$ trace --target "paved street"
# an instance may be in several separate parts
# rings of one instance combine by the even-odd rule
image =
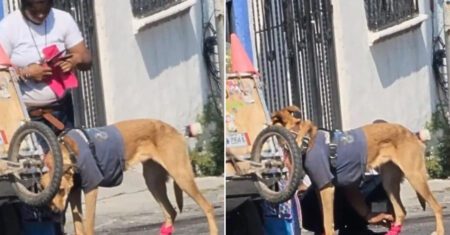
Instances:
[[[435,220],[431,208],[427,207],[425,211],[422,211],[415,192],[411,187],[408,182],[405,181],[401,186],[401,197],[407,212],[406,221],[401,234],[416,235],[420,235],[431,234],[435,229]],[[429,183],[435,197],[444,207],[444,222],[447,234],[450,230],[450,180],[430,180]],[[382,234],[381,232],[386,231],[386,229],[381,227],[372,227],[371,229],[375,232]],[[305,231],[301,234],[308,235],[312,235],[313,233]]]
[[[136,168],[125,172],[124,181],[119,187],[113,188],[103,188],[100,190],[99,199],[97,206],[96,225],[96,234],[104,235],[111,234],[129,234],[133,235],[144,234],[159,234],[159,229],[163,221],[162,212],[145,185],[140,168]],[[176,234],[209,234],[206,219],[200,209],[191,198],[184,193],[184,206],[182,214],[178,214],[175,224]],[[223,221],[224,215],[223,200],[224,188],[223,190],[224,182],[223,177],[205,177],[195,179],[203,195],[215,206],[216,218],[219,228],[219,234],[224,234],[224,228]],[[66,232],[73,235],[72,217],[68,212],[67,215]],[[174,206],[176,205],[171,181],[167,184],[169,198]]]
[[[100,192],[96,219],[96,228],[97,234],[103,235],[116,234],[129,234],[133,235],[146,234],[158,234],[159,228],[163,220],[159,207],[147,190],[139,169],[134,169],[125,173],[124,181],[122,185],[113,189],[102,188]],[[406,223],[402,234],[415,235],[419,235],[430,234],[434,229],[435,223],[431,210],[427,207],[426,211],[422,211],[416,197],[415,193],[406,181],[402,186],[401,196],[408,213]],[[183,195],[185,204],[183,213],[179,214],[175,224],[176,234],[208,234],[208,228],[203,214],[192,200],[187,195]],[[223,181],[222,177],[206,177],[195,179],[202,192],[215,207],[220,234],[224,234]],[[444,207],[444,215],[446,230],[450,232],[450,180],[429,180],[433,193]],[[66,230],[69,234],[73,234],[72,221],[71,215],[67,214]],[[171,182],[168,185],[168,193],[171,201],[175,204]],[[380,227],[371,227],[374,232],[382,232],[387,230]],[[305,231],[301,234],[311,235],[311,232]]]

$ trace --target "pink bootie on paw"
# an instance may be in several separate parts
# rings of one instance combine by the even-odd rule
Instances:
[[[402,226],[403,225],[392,225],[390,229],[385,235],[396,235],[400,234]]]
[[[160,229],[160,235],[172,235],[172,234],[174,231],[174,227],[172,225],[166,226],[164,225],[166,224],[163,224]]]

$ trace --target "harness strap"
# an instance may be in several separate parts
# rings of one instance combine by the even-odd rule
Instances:
[[[329,147],[329,155],[330,169],[332,173],[335,177],[336,179],[337,175],[336,171],[337,165],[337,144],[333,142],[330,142]]]
[[[334,182],[338,181],[337,180],[337,170],[336,172],[337,164],[337,160],[338,156],[337,151],[337,142],[336,133],[341,131],[337,130],[332,130],[320,129],[329,133],[328,139],[326,141],[327,144],[329,149],[329,158],[330,170],[334,177]]]
[[[311,136],[307,135],[303,137],[302,142],[300,149],[301,151],[302,161],[303,169],[306,169],[305,164],[305,159],[307,154],[307,150],[309,146],[310,138],[310,137]]]
[[[336,172],[337,164],[337,156],[338,158],[337,149],[337,142],[336,133],[340,132],[340,130],[330,130],[322,128],[318,129],[329,133],[329,136],[326,136],[326,144],[328,145],[329,151],[329,158],[328,156],[330,166],[330,170],[334,177],[334,183],[337,182],[337,170]],[[301,150],[303,161],[302,160],[304,169],[305,168],[304,163],[305,163],[306,151],[309,145],[310,138],[307,134],[302,140]],[[297,135],[298,129],[297,125],[289,131],[295,135]]]

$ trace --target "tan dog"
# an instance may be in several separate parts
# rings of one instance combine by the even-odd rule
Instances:
[[[397,124],[383,123],[372,124],[361,127],[366,139],[367,147],[367,154],[366,169],[376,169],[381,175],[383,186],[393,206],[395,214],[395,222],[388,234],[399,234],[404,221],[406,213],[400,198],[400,184],[404,176],[416,191],[420,202],[423,208],[425,208],[425,201],[430,205],[434,213],[436,221],[436,235],[444,235],[444,230],[442,210],[440,205],[432,194],[427,183],[427,174],[425,165],[424,146],[414,134],[403,126]],[[280,124],[288,129],[297,133],[296,141],[300,145],[304,136],[308,136],[311,138],[308,150],[309,153],[315,144],[315,139],[318,134],[318,129],[311,121],[299,119],[293,116],[293,112],[300,112],[299,108],[295,106],[291,106],[273,113],[272,118],[273,124]],[[329,235],[334,234],[334,217],[333,213],[334,209],[334,195],[335,187],[333,183],[329,183],[318,189],[318,193],[321,199],[325,234]],[[351,200],[353,205],[358,213],[370,222],[370,210],[361,198],[356,197]],[[347,196],[354,196],[357,188],[353,186],[349,186],[345,191]],[[315,173],[305,169],[310,176]],[[337,156],[345,159],[346,156]]]
[[[170,234],[177,213],[169,201],[166,191],[166,182],[168,174],[174,179],[175,195],[180,212],[183,206],[181,189],[188,194],[201,208],[206,215],[211,235],[218,234],[213,207],[200,192],[194,180],[194,176],[184,137],[169,125],[157,120],[132,120],[117,123],[113,125],[118,131],[122,137],[124,145],[124,157],[125,169],[139,163],[143,163],[143,174],[147,187],[161,207],[165,217],[165,222],[161,228]],[[75,164],[69,155],[71,151],[78,157],[80,150],[73,138],[65,135],[61,147],[64,163],[64,173],[59,191],[51,203],[52,210],[65,211],[67,199],[71,207],[76,234],[94,234],[96,202],[98,191],[98,186],[85,193],[85,221],[83,222],[81,191],[80,187],[74,187]],[[51,176],[47,174],[42,177],[42,185],[47,186]]]

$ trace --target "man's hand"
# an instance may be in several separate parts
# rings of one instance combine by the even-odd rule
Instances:
[[[91,55],[84,42],[84,40],[76,45],[68,49],[69,53],[73,55],[73,57],[71,57],[71,62],[73,62],[73,66],[77,69],[83,71],[89,70],[91,68],[92,60]]]
[[[35,63],[28,65],[24,70],[22,75],[26,76],[29,79],[31,79],[39,82],[47,78],[47,77],[52,75],[52,69],[45,64],[40,64]]]
[[[77,54],[69,54],[59,59],[58,60],[58,61],[53,65],[61,68],[62,72],[68,72],[74,70],[77,64],[79,63],[77,59]]]

